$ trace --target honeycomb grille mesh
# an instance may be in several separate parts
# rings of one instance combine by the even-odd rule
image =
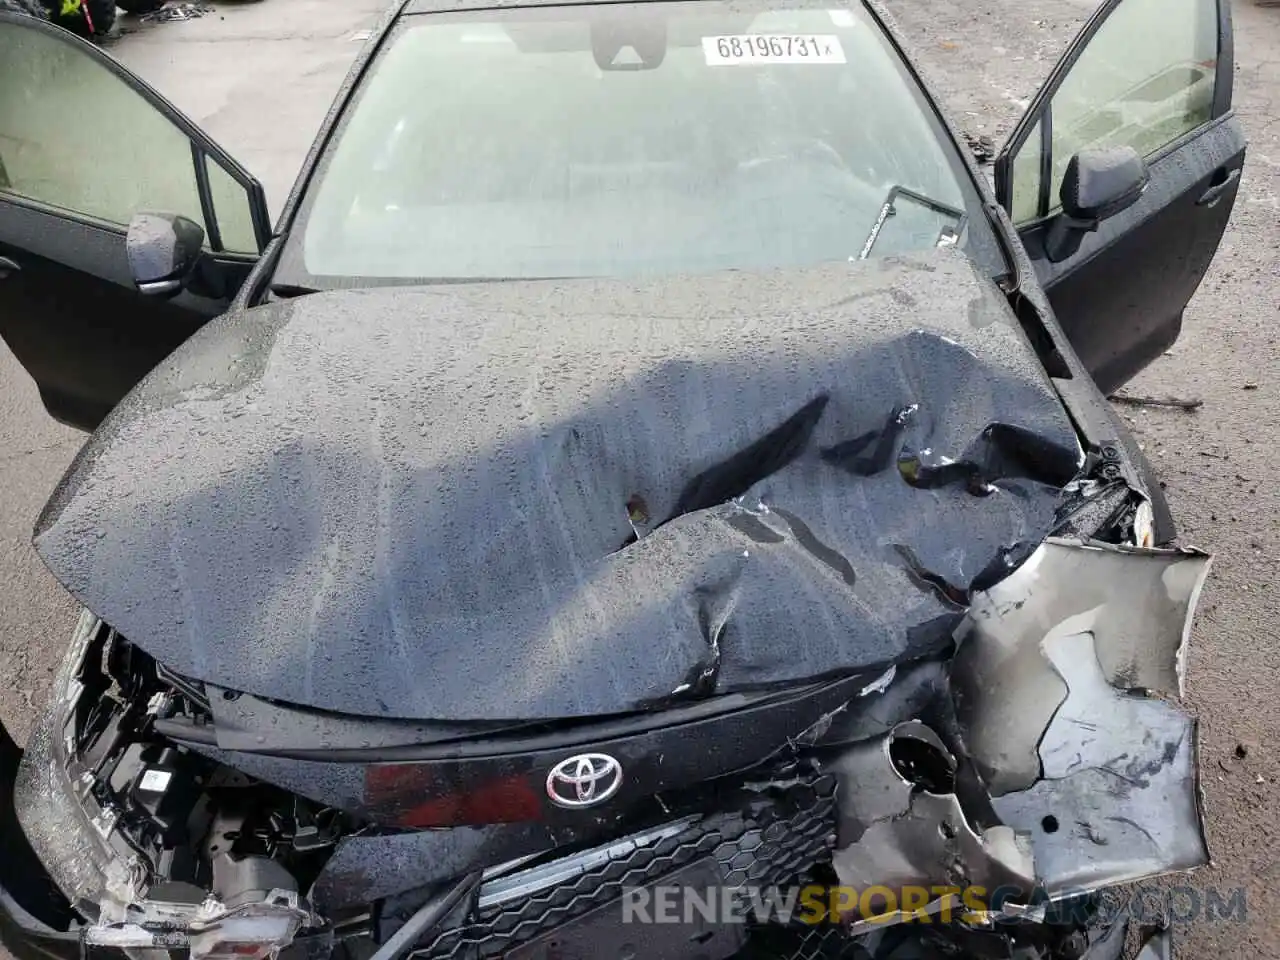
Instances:
[[[440,931],[433,940],[412,952],[413,960],[437,960],[444,957],[473,959],[499,956],[519,944],[621,897],[623,889],[652,883],[696,859],[710,854],[719,868],[725,889],[784,884],[808,872],[815,864],[828,861],[835,841],[835,779],[824,775],[754,798],[741,809],[709,815],[676,834],[597,866],[562,884],[521,900],[470,914],[462,924]]]

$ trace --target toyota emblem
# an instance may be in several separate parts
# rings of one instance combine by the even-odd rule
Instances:
[[[605,802],[617,792],[622,783],[622,767],[614,757],[601,753],[575,755],[557,764],[549,773],[546,782],[546,792],[551,801],[559,806],[573,809],[590,807]]]

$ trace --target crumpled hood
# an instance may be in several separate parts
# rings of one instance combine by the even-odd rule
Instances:
[[[1081,457],[1076,434],[1001,293],[957,250],[871,261],[810,270],[631,283],[615,281],[502,283],[322,293],[217,319],[188,341],[126,399],[81,452],[37,524],[36,547],[53,573],[82,602],[167,666],[198,679],[267,697],[354,714],[458,720],[589,716],[902,662],[946,644],[972,590],[1000,580],[1044,539]]]

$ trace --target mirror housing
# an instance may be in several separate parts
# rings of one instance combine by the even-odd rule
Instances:
[[[134,282],[139,292],[147,296],[171,298],[186,288],[199,264],[205,235],[202,226],[183,216],[140,212],[131,219],[126,238],[126,250]]]
[[[1072,156],[1065,171],[1060,193],[1063,212],[1051,225],[1045,243],[1047,256],[1054,262],[1065,260],[1077,251],[1085,233],[1095,231],[1100,223],[1130,207],[1143,195],[1150,180],[1149,170],[1141,156],[1130,145],[1105,148],[1087,148]]]
[[[1091,148],[1080,151],[1069,160],[1060,193],[1064,211],[1072,218],[1101,222],[1132,206],[1143,194],[1151,178],[1145,162],[1132,146]]]

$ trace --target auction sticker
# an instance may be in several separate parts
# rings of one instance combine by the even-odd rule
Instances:
[[[844,64],[846,59],[838,37],[833,35],[752,34],[701,38],[707,64],[714,66],[775,63],[811,63]]]

